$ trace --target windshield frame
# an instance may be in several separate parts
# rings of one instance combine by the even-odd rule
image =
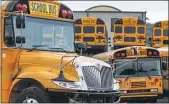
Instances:
[[[158,59],[160,61],[160,69],[159,69],[160,75],[150,75],[150,77],[162,76],[162,70],[161,69],[162,68],[161,62],[162,60],[161,60],[161,57],[138,57],[138,59]],[[115,61],[119,60],[117,61],[130,60],[131,61],[131,60],[134,60],[137,61],[136,58],[116,59],[112,61],[113,64],[114,65]],[[148,78],[148,76],[146,75],[145,76],[138,76],[138,75],[137,76],[131,76],[131,75],[128,75],[130,78],[138,78],[141,77],[142,79],[144,77]],[[114,70],[115,70],[114,76],[115,76],[115,78],[124,78],[124,79],[128,77],[123,77],[123,76],[116,77],[116,70],[119,70],[115,68],[115,66],[113,68],[115,68]],[[135,70],[138,71],[138,69]],[[128,61],[127,61],[128,62]],[[116,70],[115,69],[116,69]]]
[[[74,35],[75,33],[75,29],[74,22],[70,21],[59,20],[46,18],[41,18],[28,15],[25,15],[26,19],[28,17],[37,19],[48,20],[58,21],[62,23],[63,22],[68,23],[72,23],[72,27],[73,29],[72,31],[73,33],[72,32],[73,36],[72,38],[74,39],[72,39],[73,41],[72,46],[73,44],[74,49],[73,47],[72,51],[69,51],[65,50],[69,53],[76,53],[75,44],[74,43],[75,39]],[[60,49],[52,49],[48,48],[49,49],[43,49],[40,47],[36,48],[35,50],[39,51],[43,51],[56,52],[61,52],[66,53]],[[11,16],[12,24],[14,37],[16,40],[16,34],[15,36],[16,33],[15,27],[16,28],[14,25],[15,25],[14,20],[15,22],[14,17],[15,16],[17,15],[14,14],[12,15]],[[20,49],[31,50],[33,49],[33,45],[32,48],[28,48],[20,47]],[[17,47],[17,46],[15,41],[15,46],[13,47]],[[24,33],[22,33],[22,36],[24,36]],[[27,27],[25,25],[25,28],[23,30]],[[48,47],[44,47],[46,48]],[[26,20],[25,21],[26,23]]]

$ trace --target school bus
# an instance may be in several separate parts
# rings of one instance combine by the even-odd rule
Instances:
[[[146,24],[143,20],[133,17],[123,17],[125,18],[120,18],[115,21],[114,26],[114,32],[113,36],[114,35],[113,39],[114,43],[114,49],[122,48],[128,46],[134,46],[132,45],[139,46],[146,46]]]
[[[88,43],[88,47],[87,51],[90,52],[94,53],[103,52],[106,50],[106,45],[107,35],[106,26],[103,20],[99,18],[95,17],[85,17],[75,20],[75,40],[77,41],[86,42]]]
[[[168,36],[169,38],[168,27],[168,20],[164,20],[166,21],[160,21],[155,23],[153,27],[152,38],[152,47],[156,48],[165,47],[169,47],[169,40]]]
[[[37,1],[21,0],[15,1],[9,1],[5,3],[2,7],[1,26],[1,53],[2,59],[1,88],[2,94],[0,95],[2,103],[49,103],[54,102],[58,103],[77,102],[92,102],[96,101],[109,102],[116,102],[120,100],[120,96],[119,87],[111,72],[111,66],[104,62],[94,59],[82,56],[77,55],[75,52],[75,45],[78,50],[83,50],[87,47],[87,43],[74,42],[74,18],[72,10],[67,6],[56,1],[45,1],[41,0]]]
[[[169,53],[168,49],[169,51],[168,47],[160,47],[162,48],[157,48],[158,52],[159,50],[161,54],[161,60],[165,62],[166,62],[166,69],[168,70],[164,70],[162,71],[166,72],[167,76],[163,78],[163,82],[164,92],[165,95],[169,95]]]
[[[157,99],[162,97],[163,92],[163,88],[162,75],[166,76],[162,71],[161,69],[165,70],[166,68],[166,63],[162,62],[161,61],[161,57],[160,52],[156,49],[151,47],[141,46],[129,46],[131,47],[127,47],[103,53],[98,54],[93,56],[93,58],[101,60],[106,62],[112,65],[112,69],[115,77],[120,83],[121,99],[121,101],[133,102],[135,100],[137,103],[140,102],[154,103],[157,102]]]

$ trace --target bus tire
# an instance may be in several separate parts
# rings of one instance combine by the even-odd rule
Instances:
[[[35,87],[31,87],[27,88],[21,91],[16,97],[14,101],[14,103],[24,103],[22,102],[26,103],[24,102],[30,103],[34,102],[37,103],[35,102],[40,103],[50,103],[49,97],[45,91],[39,88]]]

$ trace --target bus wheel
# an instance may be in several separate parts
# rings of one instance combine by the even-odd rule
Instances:
[[[30,87],[28,88],[27,88],[21,91],[16,97],[14,101],[14,103],[50,103],[49,97],[46,92],[39,88],[35,87]]]

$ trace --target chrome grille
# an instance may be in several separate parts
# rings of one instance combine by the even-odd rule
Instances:
[[[84,78],[88,87],[91,88],[111,88],[112,86],[113,81],[113,77],[112,73],[111,68],[107,67],[102,67],[101,71],[100,69],[99,71],[96,67],[92,66],[83,66],[82,69],[82,73],[83,71]]]
[[[146,81],[142,81],[138,82],[131,82],[131,88],[145,88],[146,86]]]

